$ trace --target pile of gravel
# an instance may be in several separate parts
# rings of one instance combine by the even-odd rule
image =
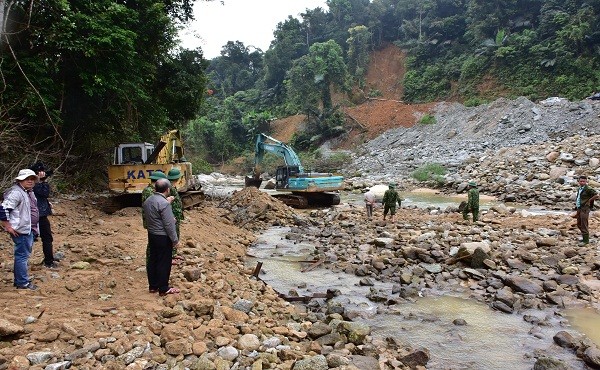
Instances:
[[[489,104],[473,107],[466,107],[458,103],[440,103],[435,109],[436,124],[418,124],[410,128],[398,128],[390,130],[359,148],[352,156],[352,162],[344,169],[347,174],[359,173],[377,180],[398,179],[407,179],[415,169],[429,163],[440,163],[451,172],[455,172],[469,162],[475,162],[487,153],[493,152],[503,148],[553,142],[559,144],[566,138],[576,135],[588,136],[600,133],[600,101],[587,100],[574,102],[559,98],[551,98],[535,103],[523,97],[512,100],[501,98]]]

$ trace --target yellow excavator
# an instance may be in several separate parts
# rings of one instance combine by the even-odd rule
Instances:
[[[201,190],[201,185],[193,175],[191,163],[184,158],[184,149],[179,130],[171,130],[161,137],[156,145],[148,143],[123,143],[114,148],[113,163],[108,166],[108,184],[111,195],[103,207],[105,213],[113,213],[118,210],[127,207],[134,207],[141,206],[141,194],[143,190],[150,182],[149,176],[157,170],[166,174],[175,167],[180,171],[181,177],[176,180],[170,180],[175,185],[182,199],[184,208],[190,208],[198,204],[205,198]]]

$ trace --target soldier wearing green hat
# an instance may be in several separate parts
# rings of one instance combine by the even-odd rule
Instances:
[[[394,223],[394,218],[396,211],[396,203],[400,208],[402,199],[401,198],[395,189],[397,184],[391,182],[388,187],[390,187],[385,192],[382,200],[384,207],[383,218],[384,222],[389,211],[390,215],[390,220]]]
[[[173,202],[171,204],[173,213],[176,219],[176,230],[178,238],[180,237],[180,226],[181,222],[184,218],[182,199],[181,198],[176,187],[172,184],[181,177],[181,171],[177,168],[174,167],[169,170],[167,177],[171,182],[170,194],[173,198]],[[173,257],[174,261],[183,259],[182,257],[177,255],[177,250],[175,247],[173,250]]]
[[[468,214],[470,211],[473,215],[473,222],[476,222],[478,220],[479,210],[479,191],[477,188],[477,183],[474,181],[469,181],[467,185],[469,189],[468,192],[468,196],[467,203],[462,212],[464,221],[469,219]]]

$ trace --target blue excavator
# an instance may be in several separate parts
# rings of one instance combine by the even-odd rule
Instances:
[[[261,133],[257,135],[255,147],[255,160],[253,172],[253,176],[246,176],[245,181],[246,187],[251,186],[259,188],[262,182],[261,174],[261,164],[265,153],[270,153],[284,159],[285,165],[277,167],[275,179],[275,189],[283,193],[272,195],[288,205],[297,208],[306,208],[310,206],[328,206],[340,204],[339,194],[334,192],[343,189],[344,176],[328,173],[306,172],[294,150],[283,142]]]

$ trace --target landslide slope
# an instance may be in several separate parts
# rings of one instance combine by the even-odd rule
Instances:
[[[346,98],[340,94],[335,96],[336,103],[342,105],[347,117],[347,124],[352,128],[349,133],[335,141],[334,148],[349,149],[373,139],[389,129],[401,127],[412,127],[423,115],[432,111],[436,103],[418,104],[408,104],[403,102],[403,89],[402,82],[405,71],[405,53],[394,44],[372,53],[366,77],[366,87],[364,91],[358,91],[362,103],[354,105],[349,105]],[[295,132],[302,131],[305,127],[305,115],[295,115],[274,121],[271,126],[274,137],[285,142],[289,142]]]

